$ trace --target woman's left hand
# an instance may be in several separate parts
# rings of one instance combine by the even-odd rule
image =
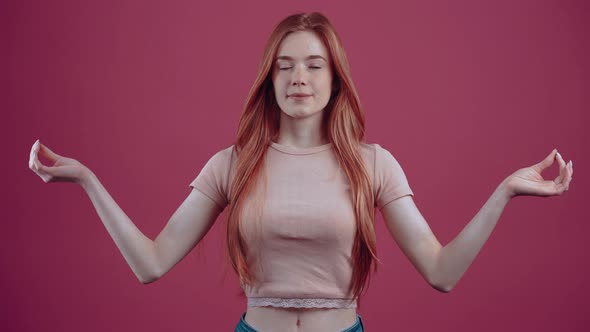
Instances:
[[[569,188],[573,173],[573,165],[571,159],[567,165],[555,148],[544,160],[530,167],[520,169],[512,174],[505,181],[511,198],[512,197],[522,195],[545,196],[560,195]],[[556,158],[560,167],[559,175],[553,180],[546,180],[541,176],[542,171],[552,165]]]

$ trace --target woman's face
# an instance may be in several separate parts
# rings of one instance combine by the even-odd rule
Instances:
[[[331,93],[332,73],[327,50],[324,44],[312,31],[299,31],[291,33],[285,37],[278,49],[277,58],[273,66],[272,81],[277,102],[284,114],[294,118],[301,118],[320,114],[329,101]]]

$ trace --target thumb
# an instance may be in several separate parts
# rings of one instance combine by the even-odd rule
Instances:
[[[39,142],[40,149],[39,152],[45,157],[54,161],[62,157],[62,156],[59,155],[50,150],[48,147]]]
[[[540,162],[532,166],[534,170],[538,172],[539,174],[545,169],[552,165],[555,159],[557,153],[557,149],[553,149],[549,155],[544,159]]]

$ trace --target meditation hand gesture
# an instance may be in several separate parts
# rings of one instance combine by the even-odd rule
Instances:
[[[573,165],[571,160],[567,165],[555,148],[544,160],[530,167],[520,169],[512,174],[505,180],[510,193],[512,197],[522,195],[545,196],[560,195],[569,188],[573,173]],[[546,180],[541,176],[542,171],[552,165],[555,159],[557,159],[560,169],[559,175],[553,180]]]
[[[45,183],[54,182],[68,182],[79,183],[89,171],[89,169],[76,160],[74,159],[58,155],[42,144],[37,140],[31,148],[29,163],[29,168],[39,176],[42,178]],[[48,159],[54,163],[50,167],[42,165],[37,156],[39,152]]]

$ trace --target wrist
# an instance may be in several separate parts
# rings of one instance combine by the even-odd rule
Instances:
[[[503,196],[508,200],[512,199],[515,195],[514,191],[510,183],[510,177],[509,177],[505,179],[504,179],[497,189],[501,194]]]
[[[87,189],[90,184],[96,177],[94,173],[89,169],[85,167],[84,168],[80,175],[78,182],[82,187],[84,190],[88,190]]]

